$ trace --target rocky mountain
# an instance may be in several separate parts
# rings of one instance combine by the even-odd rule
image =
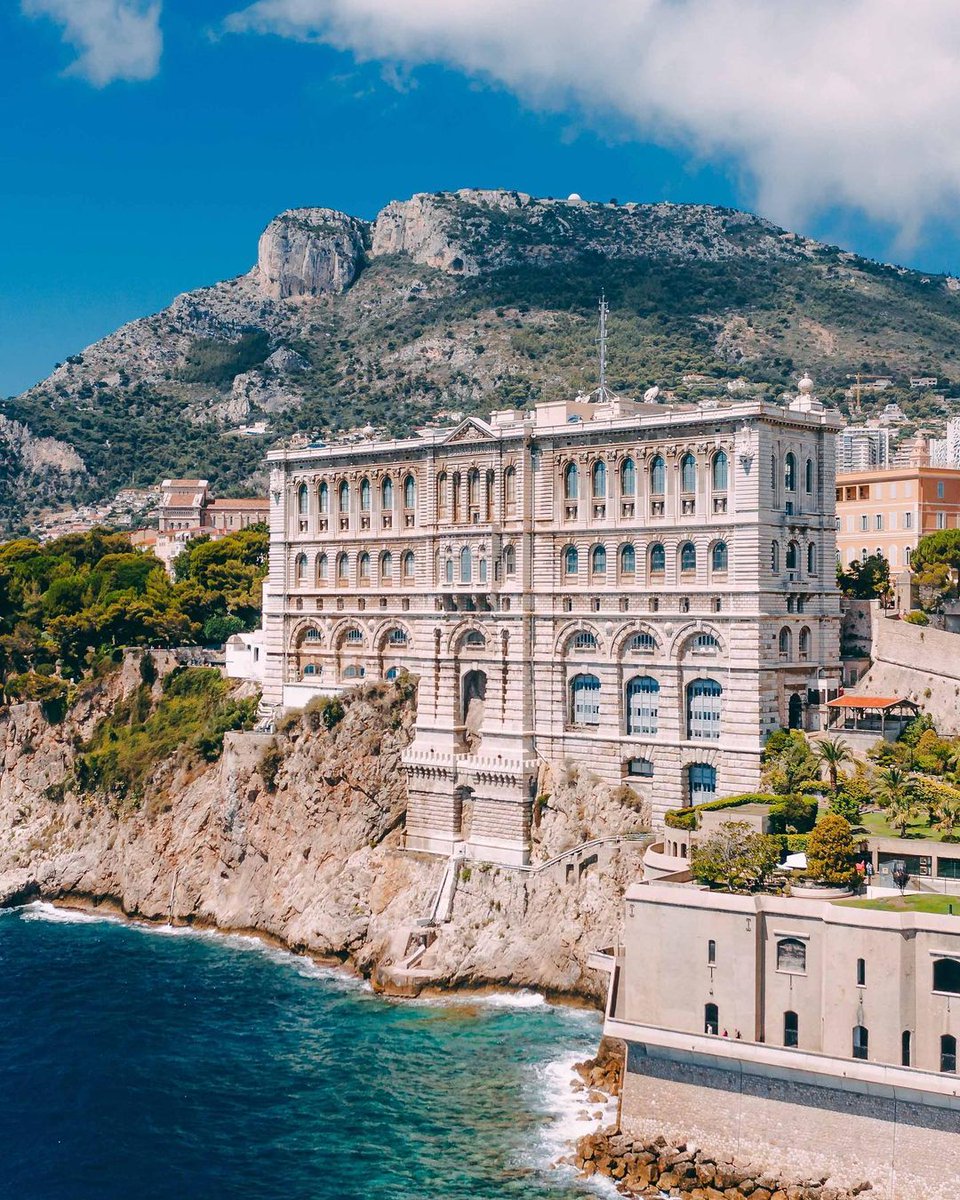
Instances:
[[[369,423],[400,433],[445,412],[522,405],[596,385],[596,300],[604,290],[610,304],[610,382],[629,395],[659,384],[665,402],[733,390],[781,392],[803,368],[814,372],[822,395],[842,405],[852,372],[890,375],[894,383],[882,400],[899,399],[911,421],[936,421],[951,404],[908,389],[909,375],[934,375],[949,394],[960,325],[959,282],[873,262],[793,234],[747,213],[699,205],[594,203],[534,198],[517,192],[464,190],[391,202],[371,223],[325,208],[295,208],[272,220],[260,239],[257,264],[245,275],[179,296],[166,310],[123,327],[60,365],[47,379],[0,407],[0,518],[15,526],[46,505],[101,497],[128,483],[151,484],[169,473],[210,477],[221,493],[262,485],[261,458],[267,446],[296,432],[344,431]],[[264,422],[265,435],[237,436]]]

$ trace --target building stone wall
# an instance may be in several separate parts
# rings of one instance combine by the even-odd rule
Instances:
[[[607,783],[624,782],[648,798],[657,824],[666,809],[757,785],[763,739],[780,725],[820,726],[820,706],[837,686],[839,606],[834,577],[834,417],[823,412],[806,387],[791,407],[755,401],[675,409],[617,399],[545,404],[526,415],[509,411],[403,440],[293,449],[271,453],[270,566],[264,594],[265,700],[282,706],[404,670],[419,676],[417,735],[405,758],[409,796],[407,839],[410,847],[449,854],[461,841],[476,858],[525,862],[535,781],[541,760],[584,763]],[[695,691],[720,688],[714,706],[707,702],[689,708]],[[652,685],[653,699],[633,694]]]
[[[875,1200],[954,1200],[960,1167],[960,1107],[955,1096],[927,1096],[904,1085],[823,1076],[770,1063],[758,1064],[712,1056],[703,1052],[660,1047],[650,1042],[629,1044],[620,1122],[625,1132],[638,1137],[664,1136],[688,1139],[709,1155],[730,1156],[797,1179],[828,1177],[832,1186],[851,1187],[869,1180]]]

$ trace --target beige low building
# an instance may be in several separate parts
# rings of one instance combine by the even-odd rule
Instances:
[[[641,1135],[659,1132],[691,1138],[711,1153],[733,1154],[805,1177],[824,1173],[846,1186],[868,1178],[879,1196],[916,1200],[953,1197],[960,1168],[960,1083],[957,1073],[957,1041],[960,1036],[960,916],[874,910],[820,899],[722,894],[687,886],[641,883],[628,889],[622,946],[605,960],[613,973],[605,1033],[627,1040],[628,1054],[622,1117],[624,1128]]]

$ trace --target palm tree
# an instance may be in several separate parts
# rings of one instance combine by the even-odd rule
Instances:
[[[842,765],[852,761],[852,756],[849,745],[840,737],[831,739],[827,737],[816,743],[815,752],[820,768],[826,768],[831,792],[835,795],[837,791],[839,770]]]
[[[915,814],[915,802],[911,785],[911,777],[907,772],[896,766],[889,766],[877,773],[880,786],[878,799],[886,811],[887,817],[891,824],[899,828],[901,838],[905,834],[908,823]]]

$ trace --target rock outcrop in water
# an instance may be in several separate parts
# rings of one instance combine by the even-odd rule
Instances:
[[[138,808],[128,809],[77,789],[71,774],[77,750],[115,703],[142,683],[134,655],[114,673],[88,685],[62,724],[48,725],[37,703],[18,704],[0,711],[0,902],[36,895],[113,902],[129,915],[259,932],[317,956],[347,962],[366,975],[388,971],[408,954],[408,931],[431,913],[447,865],[444,860],[402,851],[405,792],[399,757],[411,736],[413,705],[394,684],[368,685],[347,696],[343,719],[328,731],[318,709],[289,719],[278,735],[228,734],[222,759],[211,765],[182,754],[160,764]],[[607,980],[585,966],[588,953],[613,941],[619,928],[623,887],[635,876],[637,843],[610,850],[607,865],[568,876],[562,865],[528,873],[476,863],[461,870],[448,921],[438,922],[435,939],[417,964],[416,987],[507,985],[600,999]],[[625,806],[616,794],[571,769],[553,781],[538,825],[536,856],[540,862],[592,836],[643,830],[645,815]]]

